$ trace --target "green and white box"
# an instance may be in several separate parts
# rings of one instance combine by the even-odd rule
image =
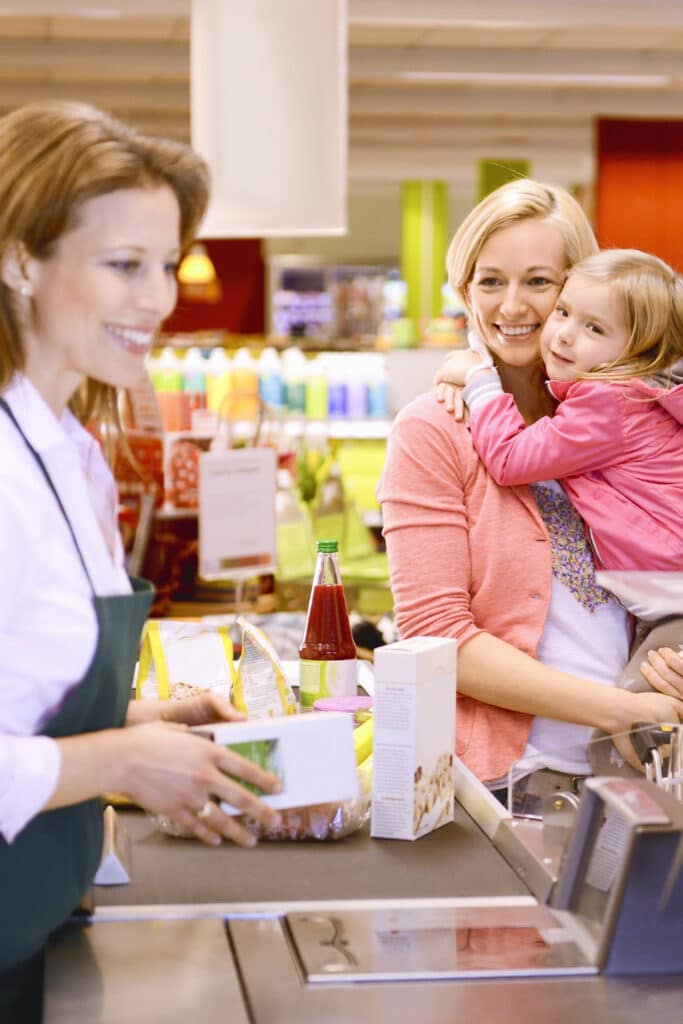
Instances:
[[[371,835],[376,838],[416,839],[453,820],[454,816],[453,768],[455,755],[456,673],[456,641],[450,638],[415,637],[375,649],[374,724]]]
[[[290,715],[274,718],[197,727],[194,731],[210,737],[216,742],[254,761],[277,776],[282,786],[281,793],[261,796],[266,804],[277,809],[307,806],[324,803],[335,803],[357,798],[358,792],[352,716],[343,713],[331,712],[323,714]],[[220,807],[228,814],[243,813],[236,808],[223,802]]]

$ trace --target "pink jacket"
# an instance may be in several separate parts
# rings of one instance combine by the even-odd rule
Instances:
[[[528,487],[501,488],[496,485],[475,453],[468,428],[453,419],[430,393],[411,402],[396,418],[388,442],[386,463],[378,488],[388,553],[397,624],[402,636],[426,635],[455,637],[460,647],[480,632],[487,631],[533,657],[545,623],[550,598],[552,575],[550,540]],[[532,717],[457,695],[456,753],[480,779],[500,779],[524,750]]]
[[[598,563],[608,569],[683,570],[683,385],[667,390],[652,387],[637,379],[622,383],[583,380],[572,382],[548,381],[549,389],[560,403],[555,414],[526,427],[511,395],[503,393],[474,408],[471,423],[473,443],[496,482],[503,485],[517,485],[547,479],[562,479],[567,494],[586,523]]]

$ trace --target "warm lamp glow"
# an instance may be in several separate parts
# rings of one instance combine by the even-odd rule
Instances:
[[[216,280],[216,271],[204,245],[196,242],[188,251],[178,268],[177,277],[180,285],[210,285]]]

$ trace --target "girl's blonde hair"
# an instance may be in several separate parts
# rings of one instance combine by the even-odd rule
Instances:
[[[191,241],[205,212],[209,194],[208,168],[202,159],[188,147],[173,141],[149,137],[95,108],[79,103],[57,101],[28,105],[0,118],[0,266],[11,249],[20,246],[31,258],[48,259],[60,237],[75,226],[81,205],[89,199],[120,189],[170,187],[180,208],[180,242],[183,247]],[[26,356],[13,290],[0,280],[0,389],[6,386],[14,373],[24,370]],[[69,405],[83,422],[94,416],[114,426],[118,424],[115,389],[89,379]]]
[[[580,277],[608,285],[622,312],[628,336],[626,348],[620,357],[608,364],[596,367],[588,376],[609,380],[624,380],[635,377],[647,377],[669,369],[683,354],[683,280],[667,263],[655,256],[635,249],[607,249],[580,262],[571,268],[566,277]]]
[[[528,178],[520,178],[507,183],[488,195],[470,212],[457,229],[449,247],[446,260],[449,281],[452,287],[467,297],[467,288],[471,281],[478,256],[483,246],[494,232],[518,222],[530,219],[537,219],[557,224],[563,239],[567,267],[598,251],[597,242],[585,213],[577,201],[564,188],[540,183]]]

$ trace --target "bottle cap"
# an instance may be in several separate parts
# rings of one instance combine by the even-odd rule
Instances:
[[[336,553],[338,550],[338,540],[317,540],[317,551],[325,553]]]

